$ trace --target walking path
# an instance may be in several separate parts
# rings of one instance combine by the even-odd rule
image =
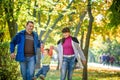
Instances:
[[[111,70],[120,71],[120,67],[112,66],[108,65],[110,66],[106,65],[105,65],[97,63],[88,63],[88,68],[93,67],[93,68],[102,69]]]

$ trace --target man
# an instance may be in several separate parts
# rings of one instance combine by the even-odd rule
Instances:
[[[19,61],[20,65],[21,75],[22,73],[23,80],[32,80],[32,78],[34,75],[35,69],[36,57],[37,47],[40,47],[40,42],[38,41],[38,37],[37,33],[36,33],[33,31],[34,27],[34,23],[32,21],[28,21],[26,25],[25,30],[23,30],[16,34],[15,36],[10,43],[10,52],[11,52],[10,56],[12,59],[16,59],[16,61]],[[16,45],[17,45],[17,54],[14,53]]]

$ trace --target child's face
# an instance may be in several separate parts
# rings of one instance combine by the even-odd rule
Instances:
[[[44,50],[44,55],[47,55],[48,53],[48,51],[46,50]]]

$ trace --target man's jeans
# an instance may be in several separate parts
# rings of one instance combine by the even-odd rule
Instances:
[[[31,56],[33,57],[25,57],[25,61],[24,62],[20,62],[20,66],[21,72],[23,79],[24,80],[32,80],[33,76],[34,78],[35,66],[35,56]]]
[[[59,80],[65,80],[67,74],[67,76],[68,80],[72,80],[72,75],[75,63],[75,57],[63,57],[63,61],[61,71],[61,78],[60,76],[61,79]]]
[[[46,77],[46,75],[50,68],[49,65],[44,66],[43,64],[43,66],[38,72],[35,76],[38,78],[40,75],[44,77]]]

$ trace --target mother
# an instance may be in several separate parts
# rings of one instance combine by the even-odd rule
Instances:
[[[58,44],[57,48],[54,48],[57,50],[59,58],[59,62],[61,73],[61,75],[60,80],[65,80],[67,74],[67,76],[68,80],[72,80],[73,69],[74,69],[75,64],[76,60],[77,60],[81,68],[83,68],[83,67],[82,63],[85,64],[86,62],[85,56],[84,55],[79,45],[79,40],[78,42],[77,38],[71,36],[70,33],[70,29],[68,27],[64,27],[66,28],[63,28],[62,32],[63,34],[63,38],[58,41]],[[81,61],[82,58],[82,62]]]

